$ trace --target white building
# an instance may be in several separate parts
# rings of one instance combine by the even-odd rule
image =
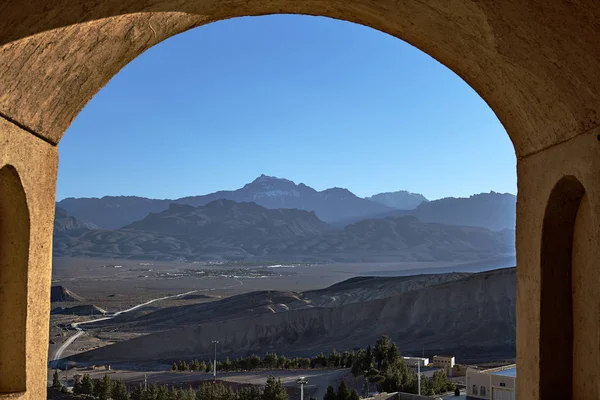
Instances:
[[[471,369],[467,369],[466,379],[467,399],[507,400],[516,400],[516,367],[504,370],[484,371],[479,371]]]
[[[452,368],[454,367],[455,363],[455,357],[453,356],[447,356],[435,355],[430,365],[434,367],[439,367],[443,368],[447,376],[452,376]]]
[[[405,360],[407,365],[411,367],[415,367],[419,366],[424,367],[428,365],[429,363],[429,358],[415,357],[403,357],[404,361]]]

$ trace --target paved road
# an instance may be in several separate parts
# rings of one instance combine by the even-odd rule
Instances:
[[[66,340],[55,352],[50,363],[50,368],[54,368],[58,367],[59,362],[65,350],[78,338],[82,336],[85,332],[80,326],[86,324],[109,320],[115,317],[138,309],[158,301],[181,297],[194,293],[200,292],[213,291],[218,288],[210,288],[208,289],[204,289],[194,290],[179,294],[156,298],[129,308],[125,310],[119,311],[107,316],[83,322],[73,323],[71,325],[77,332]],[[224,287],[219,289],[228,289],[244,285],[243,281],[236,279],[237,284]]]
[[[54,368],[58,366],[58,362],[61,358],[63,353],[74,341],[86,332],[80,327],[81,325],[93,323],[111,319],[119,315],[130,312],[151,304],[155,302],[180,297],[197,292],[199,290],[195,290],[184,293],[157,298],[148,301],[125,310],[120,311],[108,316],[82,322],[72,323],[71,327],[77,331],[74,335],[68,338],[55,352],[49,367]]]

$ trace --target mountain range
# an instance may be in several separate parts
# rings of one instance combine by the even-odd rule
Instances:
[[[298,184],[286,179],[262,175],[239,189],[230,191],[219,191],[211,194],[173,199],[154,199],[132,196],[107,196],[100,198],[67,198],[57,203],[57,206],[65,210],[83,224],[92,224],[105,229],[119,229],[142,219],[152,213],[158,213],[167,210],[171,204],[179,204],[197,207],[222,199],[238,202],[252,202],[268,209],[295,209],[313,211],[319,219],[335,227],[340,228],[365,219],[412,215],[425,222],[437,222],[446,224],[482,227],[493,230],[514,229],[516,199],[515,195],[494,193],[474,195],[469,198],[448,198],[430,201],[420,194],[403,191],[379,194],[366,198],[361,198],[346,189],[334,188],[318,191],[302,183]]]
[[[96,229],[81,230],[84,224],[72,223],[78,229],[54,230],[54,256],[77,256],[172,260],[176,259],[197,260],[287,260],[310,261],[368,261],[392,259],[398,261],[473,260],[494,258],[514,253],[514,229],[496,232],[483,228],[422,222],[414,216],[403,216],[364,220],[336,230],[318,218],[314,212],[295,209],[268,209],[253,203],[239,203],[229,200],[216,200],[206,205],[197,207],[172,203],[168,209],[158,213],[151,213],[143,219],[116,230]],[[54,223],[62,225],[63,218]],[[56,213],[65,214],[62,209]]]

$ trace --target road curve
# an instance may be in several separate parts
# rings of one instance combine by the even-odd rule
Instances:
[[[129,308],[104,317],[94,319],[82,322],[72,323],[71,327],[77,331],[74,335],[68,338],[55,352],[50,363],[50,368],[56,368],[60,359],[61,359],[63,352],[78,338],[82,336],[85,332],[80,326],[83,325],[112,319],[117,316],[133,311],[153,303],[159,301],[180,297],[200,291],[198,290],[192,290],[184,293],[152,299],[148,301]]]

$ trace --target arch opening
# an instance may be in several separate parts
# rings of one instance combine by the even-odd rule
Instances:
[[[16,169],[11,166],[6,166],[0,169],[0,336],[2,340],[0,347],[0,394],[22,392],[26,391],[26,327],[27,305],[27,278],[29,247],[29,236],[30,222],[25,193]]]
[[[565,176],[555,186],[550,195],[544,216],[542,236],[541,259],[541,288],[540,353],[539,363],[540,371],[540,399],[562,398],[567,399],[572,397],[573,379],[571,372],[573,368],[573,301],[572,276],[573,240],[577,215],[585,190],[579,180],[573,176]]]

